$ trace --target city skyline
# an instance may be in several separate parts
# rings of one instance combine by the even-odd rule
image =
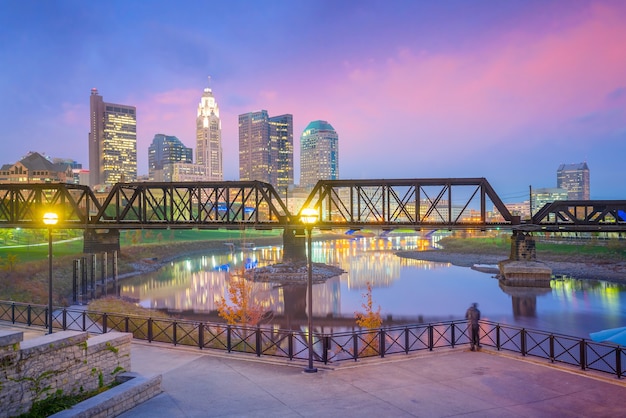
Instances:
[[[88,164],[89,103],[86,96],[95,87],[108,101],[136,106],[138,175],[147,174],[147,149],[156,133],[176,136],[188,147],[194,147],[197,104],[208,75],[221,108],[224,180],[238,180],[237,115],[267,109],[270,114],[293,114],[294,136],[299,137],[310,120],[328,120],[341,136],[341,178],[485,177],[506,202],[524,200],[530,184],[534,188],[555,187],[554,171],[562,164],[587,162],[591,170],[591,199],[626,199],[626,185],[616,180],[626,148],[626,53],[621,44],[626,35],[626,3],[618,1],[452,1],[441,3],[394,1],[382,8],[378,2],[237,2],[226,4],[187,1],[176,7],[166,2],[87,4],[65,1],[50,3],[11,0],[0,5],[1,35],[9,41],[0,48],[6,66],[1,104],[5,138],[0,145],[4,163],[14,163],[31,150]],[[299,147],[294,147],[295,177],[299,172]],[[215,18],[209,26],[203,17],[210,11]]]

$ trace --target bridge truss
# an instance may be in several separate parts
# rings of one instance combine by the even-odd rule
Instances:
[[[223,228],[227,229],[254,228],[259,229],[301,227],[299,214],[291,214],[272,185],[256,181],[227,181],[223,182],[141,183],[120,183],[115,185],[107,195],[99,198],[88,186],[61,183],[39,184],[0,184],[0,228],[43,228],[43,212],[54,211],[60,216],[57,228],[74,228],[90,230],[155,228]],[[510,213],[485,178],[453,178],[446,179],[352,180],[320,180],[301,207],[317,209],[319,217],[317,227],[324,229],[343,228],[350,229],[373,228],[388,229],[407,228],[416,229],[492,229],[497,227],[530,231],[581,232],[626,232],[626,200],[596,201],[556,201],[543,207],[529,220],[522,221]]]
[[[90,214],[94,214],[100,209],[100,205],[93,192],[88,186],[60,183],[43,183],[39,184],[0,184],[0,227],[11,228],[41,228],[43,215],[47,211],[53,211],[58,214],[61,221],[58,227],[65,228],[85,228],[89,224]]]
[[[555,201],[544,206],[532,217],[532,222],[523,228],[530,231],[535,230],[558,232],[595,232],[599,231],[608,232],[622,232],[626,230],[626,200],[573,200],[571,201]]]
[[[366,227],[428,229],[494,228],[500,226],[509,226],[519,223],[519,217],[513,217],[485,178],[445,178],[441,179],[354,180],[323,180],[318,182],[302,207],[318,209],[319,213],[318,227],[323,228],[344,227],[356,229]]]
[[[192,227],[203,228],[238,228],[252,225],[258,228],[284,225],[289,214],[285,205],[271,184],[256,181],[204,182],[164,183],[147,182],[139,183],[118,183],[113,187],[93,221],[101,227],[120,228],[188,228]]]

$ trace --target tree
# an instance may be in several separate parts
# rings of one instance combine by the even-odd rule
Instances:
[[[362,295],[365,300],[361,305],[366,312],[355,312],[356,323],[360,327],[370,330],[378,330],[381,326],[383,322],[382,318],[380,314],[381,307],[379,305],[375,311],[373,307],[374,305],[372,295],[372,286],[370,282],[367,282],[367,291]],[[364,344],[364,349],[358,354],[366,356],[378,354],[379,340],[378,332],[373,331],[366,334],[361,338]]]
[[[265,312],[263,308],[259,302],[255,300],[253,283],[245,279],[242,274],[229,274],[228,301],[223,295],[217,305],[219,315],[226,320],[228,324],[233,325],[237,324],[242,325],[256,326],[264,316]]]

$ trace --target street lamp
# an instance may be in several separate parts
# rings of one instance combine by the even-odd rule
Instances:
[[[308,233],[307,258],[307,291],[308,299],[307,303],[308,313],[308,366],[304,371],[308,373],[314,373],[318,371],[313,366],[312,313],[312,237],[312,230],[314,225],[318,219],[318,212],[314,209],[310,208],[306,208],[301,211],[300,216],[301,221],[305,224]]]
[[[58,220],[58,216],[56,213],[48,212],[43,215],[43,220],[44,224],[48,227],[48,245],[49,271],[48,294],[48,333],[52,334],[53,330],[52,321],[53,321],[52,302],[52,231],[53,227],[57,224]]]

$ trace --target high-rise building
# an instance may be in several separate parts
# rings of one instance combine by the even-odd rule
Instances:
[[[287,188],[294,183],[293,170],[293,117],[290,113],[278,116],[269,118],[269,123],[270,133],[269,133],[273,165],[273,174],[270,183],[276,187],[278,192],[282,195]]]
[[[590,200],[590,173],[586,162],[575,164],[562,164],[558,167],[557,174],[557,187],[568,191],[568,200]]]
[[[90,179],[89,184],[92,188],[97,185],[112,185],[119,182],[130,182],[135,181],[137,176],[136,113],[136,107],[105,102],[94,87],[91,91],[90,102],[89,164]]]
[[[287,187],[293,183],[293,116],[288,114],[270,117],[265,109],[260,111],[239,115],[239,174],[240,180],[257,180],[272,184],[280,194],[285,193]]]
[[[205,180],[210,181],[223,181],[223,164],[221,134],[221,123],[219,115],[219,108],[214,96],[211,87],[205,88],[200,102],[198,106],[196,124],[196,163],[205,168]]]
[[[171,170],[164,170],[167,165],[171,165],[175,163],[192,163],[192,149],[187,147],[175,136],[169,136],[162,134],[156,134],[153,139],[152,143],[149,147],[148,153],[149,173],[149,181],[173,181],[163,174],[167,172],[171,172]]]
[[[334,129],[327,121],[317,120],[309,123],[301,135],[300,144],[300,186],[309,189],[313,188],[318,180],[335,180],[339,178],[339,161],[338,134]]]

